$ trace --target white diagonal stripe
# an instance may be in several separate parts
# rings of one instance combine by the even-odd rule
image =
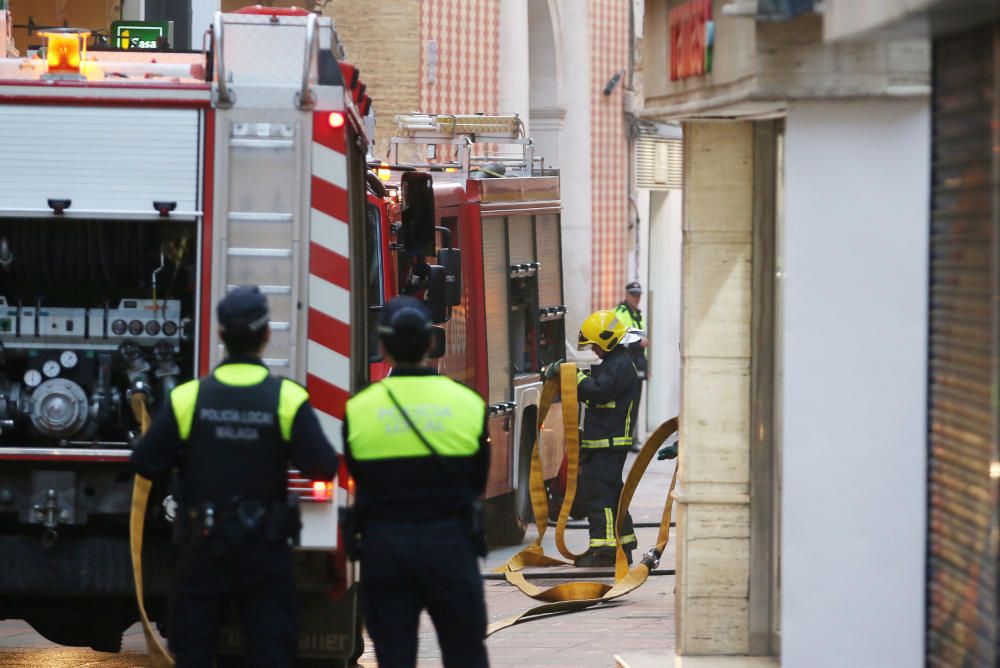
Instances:
[[[331,415],[317,409],[316,413],[321,426],[326,436],[334,446],[338,453],[343,454],[344,450],[342,439],[342,421]]]
[[[334,185],[346,190],[348,182],[347,173],[347,163],[346,156],[318,143],[313,141],[312,174]]]
[[[308,344],[307,363],[307,372],[311,375],[323,380],[337,387],[346,390],[350,387],[350,359],[314,341],[310,340]]]
[[[346,324],[350,324],[350,296],[348,291],[325,280],[315,275],[309,275],[309,306]]]
[[[349,247],[348,224],[314,208],[311,210],[310,229],[310,240],[344,257],[349,257]]]

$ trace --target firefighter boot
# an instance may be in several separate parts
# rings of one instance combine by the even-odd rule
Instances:
[[[591,547],[583,554],[575,559],[574,565],[580,567],[609,567],[615,565],[616,550],[612,547],[603,546],[599,547]]]

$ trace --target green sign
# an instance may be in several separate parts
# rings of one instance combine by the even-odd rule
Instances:
[[[162,39],[165,47],[172,47],[173,38],[172,22],[136,21],[114,21],[111,26],[111,31],[114,47],[125,50],[156,50]]]

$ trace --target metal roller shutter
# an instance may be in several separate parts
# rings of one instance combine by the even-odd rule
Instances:
[[[997,177],[992,149],[991,123],[996,115],[994,29],[989,27],[936,40],[934,52],[934,90],[933,183],[929,344],[929,411],[927,643],[927,666],[994,666],[997,660],[997,463],[997,293]]]
[[[198,207],[198,194],[200,114],[197,110],[136,107],[5,105],[0,123],[0,215],[51,216],[48,199],[71,200],[71,205],[65,212],[66,217],[159,217],[153,201],[176,202],[173,218],[192,218]],[[34,174],[34,178],[24,178],[26,174]]]
[[[487,350],[489,377],[489,404],[496,404],[511,400],[510,336],[509,326],[510,307],[508,293],[510,273],[507,244],[506,217],[484,217],[482,221],[483,235],[483,267],[485,287]]]

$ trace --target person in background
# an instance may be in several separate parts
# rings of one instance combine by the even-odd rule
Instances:
[[[632,281],[625,286],[625,299],[615,308],[614,313],[627,328],[641,330],[643,335],[627,346],[632,356],[640,382],[639,394],[641,399],[642,390],[648,375],[648,361],[646,348],[649,344],[644,317],[639,306],[642,295],[642,288],[640,283]],[[630,448],[634,453],[639,451],[639,433],[636,433]]]
[[[577,376],[578,399],[586,406],[580,436],[580,474],[579,493],[588,517],[590,538],[589,549],[575,560],[575,566],[613,566],[619,538],[630,564],[637,543],[630,515],[624,519],[622,536],[618,537],[614,533],[619,498],[623,487],[622,475],[629,448],[633,441],[633,430],[638,411],[639,382],[632,356],[621,342],[627,331],[625,324],[611,311],[603,310],[591,314],[581,326],[578,338],[578,349],[591,351],[602,360],[588,371],[579,370]],[[554,378],[559,372],[561,360],[544,368],[543,378]]]

